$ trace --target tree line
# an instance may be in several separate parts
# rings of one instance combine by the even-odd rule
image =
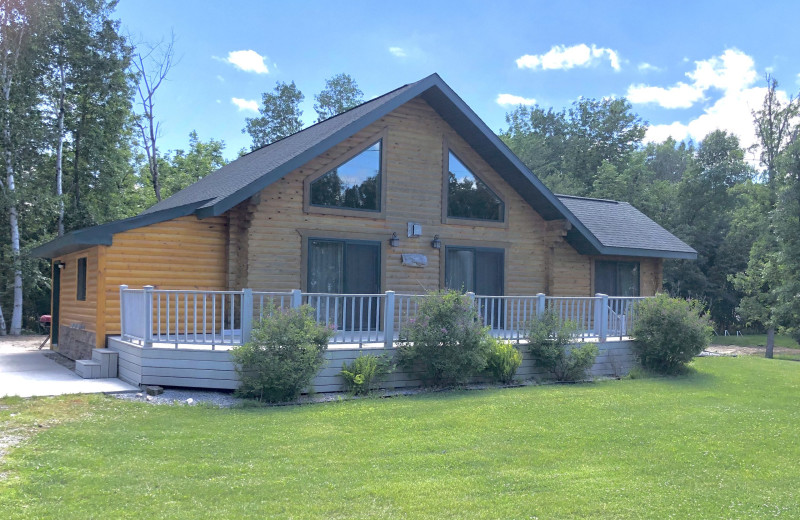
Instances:
[[[49,312],[50,264],[30,257],[29,249],[72,230],[132,216],[226,164],[224,141],[189,135],[188,148],[163,151],[160,145],[159,88],[176,63],[174,35],[157,42],[139,42],[122,32],[111,0],[6,0],[0,8],[0,158],[4,171],[0,181],[0,335],[33,326],[37,315]],[[664,288],[674,295],[701,299],[719,329],[755,327],[773,334],[778,329],[800,334],[800,256],[800,152],[797,98],[781,98],[776,80],[768,76],[764,105],[752,114],[759,145],[746,151],[734,134],[718,129],[700,141],[645,143],[646,125],[626,99],[582,99],[565,109],[520,106],[508,113],[501,138],[548,187],[557,193],[627,201],[698,250],[698,261],[669,260],[665,263]],[[262,96],[258,116],[246,119],[243,131],[252,137],[251,151],[303,129],[303,94],[293,81],[278,83]],[[327,80],[314,105],[318,123],[364,102],[363,93],[350,75],[340,73]],[[747,161],[748,154],[758,154],[758,168]]]

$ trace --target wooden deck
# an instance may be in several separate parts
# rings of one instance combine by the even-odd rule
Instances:
[[[151,385],[232,390],[238,386],[237,376],[227,348],[193,345],[176,348],[174,344],[155,345],[151,348],[145,348],[134,343],[123,341],[118,337],[110,337],[107,346],[119,353],[119,378],[134,385]],[[393,357],[397,349],[385,349],[383,343],[365,344],[362,349],[355,345],[337,344],[331,345],[325,355],[328,362],[312,382],[313,390],[317,392],[336,392],[346,390],[339,375],[343,363],[349,363],[362,354],[385,354]],[[625,375],[634,364],[634,357],[630,348],[631,340],[623,339],[598,343],[599,354],[590,373],[596,377],[613,377]],[[422,383],[412,374],[398,370],[388,376],[383,386],[389,389],[418,387]],[[515,377],[520,381],[535,378],[546,378],[546,374],[536,368],[523,347],[523,362]]]

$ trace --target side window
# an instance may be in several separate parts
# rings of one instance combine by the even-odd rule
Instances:
[[[83,257],[78,259],[77,264],[77,290],[76,299],[80,301],[86,301],[86,283],[87,261],[87,257]]]
[[[505,210],[503,201],[450,150],[448,154],[447,183],[447,217],[454,218],[503,222]]]
[[[350,159],[311,182],[310,193],[310,205],[317,206],[373,211],[379,212],[381,200],[381,156],[382,140],[378,140],[366,149]]]
[[[610,296],[639,296],[640,292],[640,262],[610,261],[595,260],[595,292],[606,294]]]

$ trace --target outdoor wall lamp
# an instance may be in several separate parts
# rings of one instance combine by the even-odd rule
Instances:
[[[436,249],[440,249],[441,247],[441,241],[438,234],[436,234],[433,239],[431,243],[432,248]]]
[[[389,239],[389,243],[391,247],[397,247],[399,244],[399,239],[396,232],[393,232],[391,238]]]
[[[54,263],[54,266],[59,269],[64,269],[65,265],[66,265],[64,262],[60,261]]]

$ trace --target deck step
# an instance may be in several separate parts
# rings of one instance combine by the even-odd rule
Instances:
[[[114,378],[118,377],[118,352],[106,348],[92,349],[92,361],[98,362],[100,365],[100,378]]]
[[[101,365],[99,362],[91,360],[77,360],[75,365],[76,373],[83,378],[87,379],[91,379],[100,378],[101,370]]]

